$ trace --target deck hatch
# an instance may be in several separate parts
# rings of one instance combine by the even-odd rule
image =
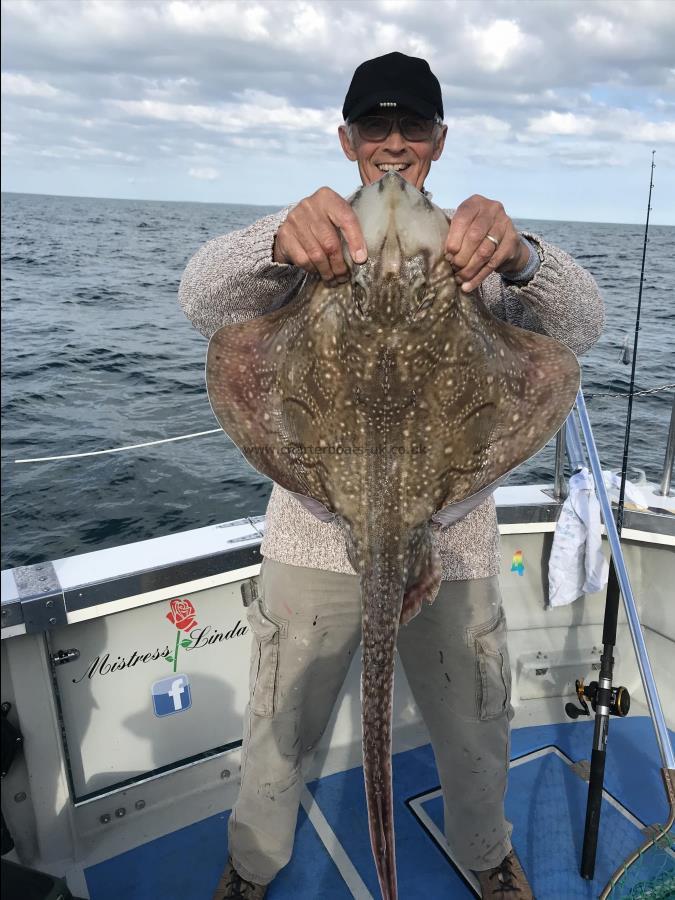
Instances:
[[[111,614],[53,629],[48,636],[50,654],[75,647],[80,656],[68,664],[52,667],[73,801],[77,804],[240,746],[243,733],[243,716],[248,697],[247,680],[239,676],[248,670],[250,634],[238,580]],[[157,691],[164,691],[166,703],[188,684],[190,702],[176,703],[173,715],[158,715]]]

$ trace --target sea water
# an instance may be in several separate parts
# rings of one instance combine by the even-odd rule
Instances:
[[[177,305],[178,283],[187,261],[204,241],[248,224],[275,209],[249,206],[2,194],[2,431],[2,568],[24,565],[163,535],[264,512],[272,483],[252,469],[223,433],[109,455],[26,465],[15,464],[14,459],[79,453],[140,443],[217,428],[205,390],[204,365],[207,342],[192,326]],[[621,467],[630,368],[622,360],[625,341],[632,345],[645,226],[521,220],[517,224],[570,252],[597,280],[606,303],[607,325],[597,345],[582,359],[584,389],[604,469]],[[638,391],[675,382],[675,228],[656,225],[650,229],[637,372]],[[660,477],[674,389],[635,398],[630,465],[644,469],[651,481]],[[553,481],[553,445],[511,475],[510,484]]]

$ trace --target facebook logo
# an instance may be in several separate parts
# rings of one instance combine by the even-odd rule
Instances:
[[[187,675],[181,674],[175,674],[157,681],[152,686],[152,699],[155,716],[162,717],[184,711],[191,707],[191,691]]]

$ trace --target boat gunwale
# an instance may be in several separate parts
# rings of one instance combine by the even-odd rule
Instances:
[[[35,633],[159,601],[171,597],[229,583],[256,575],[262,560],[260,547],[264,533],[264,515],[240,519],[78,555],[53,562],[2,571],[2,640],[24,633]],[[554,532],[563,501],[551,498],[546,485],[501,486],[495,493],[498,522],[501,534]],[[675,547],[675,515],[627,509],[624,518],[624,540]],[[39,572],[41,566],[49,566],[51,579],[47,590],[22,592],[13,574],[19,571],[33,575]]]

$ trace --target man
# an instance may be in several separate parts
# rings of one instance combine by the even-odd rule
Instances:
[[[267,511],[267,532],[262,545],[261,596],[247,611],[254,638],[252,675],[244,741],[240,795],[229,820],[229,862],[213,898],[262,898],[270,881],[290,859],[302,784],[301,764],[321,736],[360,639],[360,584],[347,558],[344,536],[336,522],[275,484]],[[446,838],[456,860],[477,873],[484,898],[529,898],[533,895],[512,847],[503,804],[509,760],[510,676],[505,624],[498,584],[499,558],[495,505],[491,498],[458,522],[444,529],[441,511],[434,538],[442,560],[444,580],[433,606],[426,606],[399,634],[398,649],[411,688],[429,731],[444,794]],[[324,186],[295,206],[206,244],[191,260],[181,282],[180,301],[194,324],[208,337],[220,326],[258,316],[294,299],[309,274],[332,284],[349,278],[340,243],[343,236],[356,263],[365,261],[367,252],[358,221],[347,201]],[[500,203],[476,195],[461,203],[452,218],[445,250],[464,291],[479,290],[492,313],[518,326],[549,333],[580,354],[596,341],[603,323],[603,310],[594,280],[562,251],[533,236],[520,236]],[[346,157],[357,164],[362,183],[368,185],[393,168],[422,191],[432,163],[441,157],[446,137],[440,84],[425,61],[393,52],[358,66],[345,100],[339,138]]]

